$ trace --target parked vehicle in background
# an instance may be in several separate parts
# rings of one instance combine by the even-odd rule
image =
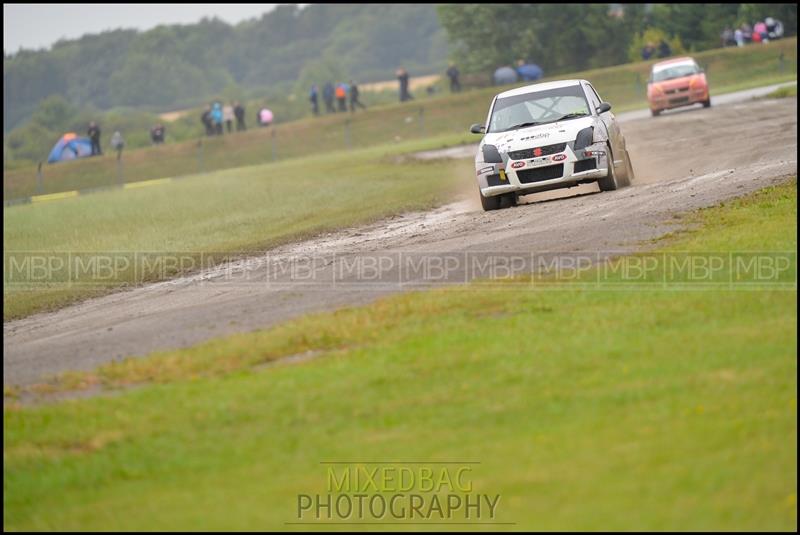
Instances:
[[[653,64],[648,82],[647,95],[650,109],[653,116],[657,116],[664,110],[701,103],[705,108],[711,105],[708,83],[704,71],[692,57],[681,57]]]
[[[482,206],[486,211],[515,205],[519,196],[550,190],[571,187],[584,183],[597,182],[604,192],[628,185],[634,176],[624,137],[608,103],[602,101],[592,85],[587,80],[567,80],[530,85],[506,91],[495,96],[490,107],[486,123],[471,125],[471,133],[485,133],[474,161]]]

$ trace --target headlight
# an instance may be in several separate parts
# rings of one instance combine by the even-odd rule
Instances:
[[[591,157],[598,158],[602,157],[606,155],[606,146],[605,142],[600,141],[592,144],[586,148],[581,152],[575,154],[580,158],[584,158]]]
[[[576,137],[575,145],[574,146],[574,150],[580,150],[592,144],[593,138],[593,128],[594,127],[590,126],[579,131]]]
[[[492,145],[484,144],[483,149],[484,162],[489,163],[502,163],[503,161],[499,151],[496,146]]]

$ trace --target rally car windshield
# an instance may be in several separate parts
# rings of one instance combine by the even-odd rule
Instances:
[[[486,132],[500,132],[563,120],[567,120],[590,115],[589,106],[581,86],[577,84],[569,86],[502,98],[496,100],[489,123],[489,128]]]
[[[680,64],[660,70],[654,72],[652,77],[654,82],[658,82],[673,79],[679,78],[696,74],[699,72],[699,67],[695,64]]]

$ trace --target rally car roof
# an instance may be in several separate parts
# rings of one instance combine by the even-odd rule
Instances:
[[[652,66],[652,70],[655,71],[670,67],[679,64],[694,64],[697,62],[691,57],[681,57],[677,58],[674,58],[664,61],[656,63]]]
[[[520,95],[524,94],[570,86],[579,84],[586,81],[581,79],[573,79],[569,80],[564,80],[540,83],[528,85],[503,92],[497,95],[497,98],[501,98]]]

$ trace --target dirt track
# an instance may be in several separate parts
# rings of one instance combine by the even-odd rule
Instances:
[[[29,384],[64,370],[89,369],[109,361],[162,349],[185,347],[213,337],[265,327],[305,313],[361,304],[402,289],[397,283],[374,287],[364,284],[334,286],[323,282],[347,259],[364,253],[513,252],[623,252],[641,248],[641,242],[675,229],[673,214],[713,204],[781,181],[797,173],[797,99],[743,102],[666,114],[658,119],[627,120],[622,124],[637,177],[632,187],[602,194],[594,185],[526,197],[523,206],[491,213],[480,212],[473,177],[465,177],[465,194],[462,200],[426,213],[407,214],[368,227],[348,230],[271,251],[267,255],[173,281],[155,284],[80,303],[53,313],[40,314],[4,324],[4,383]],[[320,285],[266,284],[276,265],[289,257],[312,254],[322,259],[315,272]]]

